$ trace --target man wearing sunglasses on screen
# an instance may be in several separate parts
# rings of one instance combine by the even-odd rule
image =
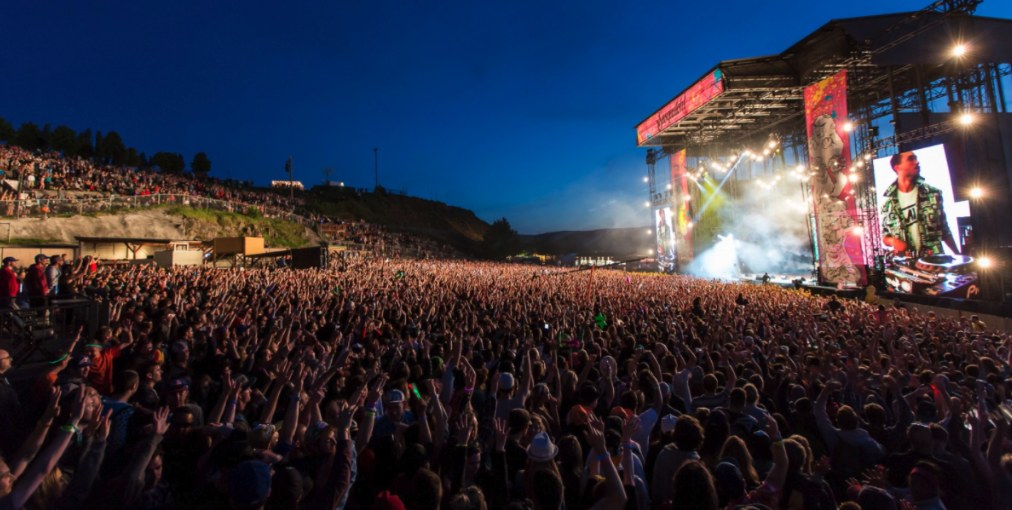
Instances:
[[[920,165],[914,152],[903,152],[893,156],[889,162],[897,177],[895,182],[889,186],[884,195],[886,200],[882,207],[882,222],[883,244],[891,248],[895,254],[911,254],[920,256],[943,253],[943,242],[955,255],[960,252],[947,223],[943,205],[943,198],[940,190],[925,183],[920,174]]]

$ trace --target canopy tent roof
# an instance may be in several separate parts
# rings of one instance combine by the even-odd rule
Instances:
[[[856,106],[872,104],[888,98],[892,89],[898,96],[949,75],[954,64],[950,50],[956,42],[965,42],[971,49],[959,64],[1003,63],[1012,61],[1012,20],[976,17],[967,14],[920,11],[830,21],[779,55],[723,61],[637,126],[637,142],[640,147],[657,146],[681,147],[718,143],[739,144],[749,137],[781,129],[784,124],[795,122],[800,126],[804,115],[803,88],[847,68],[849,102]]]

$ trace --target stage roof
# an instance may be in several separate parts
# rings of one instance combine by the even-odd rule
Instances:
[[[675,148],[713,144],[742,145],[750,136],[765,137],[769,132],[802,129],[804,115],[803,88],[843,69],[848,69],[848,99],[853,106],[868,105],[889,98],[889,80],[898,96],[945,76],[953,60],[949,52],[956,41],[968,43],[970,50],[962,61],[966,66],[984,62],[1005,63],[1012,61],[1012,20],[976,17],[968,15],[922,11],[835,20],[830,21],[779,55],[723,61],[637,126],[637,143],[639,147],[664,146]]]

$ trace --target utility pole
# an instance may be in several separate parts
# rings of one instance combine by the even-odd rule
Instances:
[[[292,158],[293,157],[289,156],[285,167],[289,177],[290,199],[291,200],[293,199],[294,191],[293,165]]]
[[[379,183],[378,178],[378,153],[379,149],[377,146],[374,150],[374,178],[375,176],[374,193],[378,190]]]

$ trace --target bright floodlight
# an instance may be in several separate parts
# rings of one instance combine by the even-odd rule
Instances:
[[[768,145],[771,150],[777,146],[777,141],[775,140],[771,140]]]
[[[651,249],[652,250],[648,250],[648,253],[649,255],[653,255],[654,253],[655,252]]]
[[[650,207],[650,202],[648,201],[646,202],[645,203],[645,207]]]
[[[970,189],[970,197],[974,199],[979,199],[983,197],[984,195],[984,190],[981,188],[976,186]]]
[[[952,49],[952,55],[957,58],[963,57],[967,53],[968,49],[967,45],[963,43],[957,43]]]
[[[848,179],[851,183],[855,183],[859,181],[859,175],[855,173],[851,173],[848,177]]]
[[[848,121],[844,123],[843,128],[845,132],[852,132],[854,128],[854,124],[852,122]]]
[[[959,120],[960,124],[964,126],[968,126],[974,123],[974,116],[970,113],[964,113],[960,115]]]
[[[649,180],[648,176],[646,176],[643,178],[643,182],[645,183],[649,182]]]
[[[993,267],[994,263],[992,259],[987,256],[983,256],[977,259],[977,265],[983,269],[987,269]]]
[[[647,235],[651,235],[652,234],[652,230],[649,229],[646,231]]]
[[[860,236],[864,234],[864,227],[859,225],[852,228],[852,233],[853,231],[854,235]]]

